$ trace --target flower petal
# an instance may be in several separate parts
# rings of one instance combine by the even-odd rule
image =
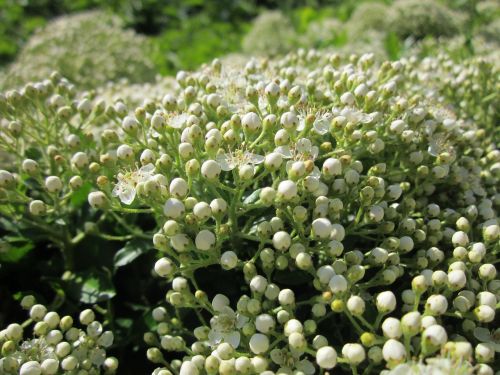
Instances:
[[[239,331],[233,331],[232,332],[224,334],[223,337],[225,342],[229,343],[232,347],[236,349],[239,345],[241,336]]]
[[[230,171],[235,168],[236,165],[233,160],[234,159],[231,155],[227,154],[221,154],[216,156],[216,160],[220,166],[223,171]]]
[[[292,154],[289,146],[280,146],[276,148],[275,148],[274,152],[276,152],[282,155],[284,157],[282,158],[288,159],[292,157]]]
[[[136,193],[136,190],[132,187],[129,185],[127,185],[123,187],[119,193],[119,197],[122,203],[129,205],[134,201]]]
[[[265,157],[260,155],[248,152],[246,152],[245,155],[245,159],[247,159],[249,163],[254,164],[258,164],[262,163],[265,159]]]

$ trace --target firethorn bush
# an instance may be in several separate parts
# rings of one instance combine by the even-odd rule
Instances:
[[[2,228],[10,233],[2,243],[1,259],[8,261],[40,243],[58,249],[63,267],[62,281],[79,289],[79,302],[87,307],[63,316],[49,309],[60,308],[68,297],[63,292],[47,307],[25,292],[20,304],[30,312],[28,321],[10,324],[0,332],[1,354],[0,373],[29,375],[114,373],[119,366],[112,354],[114,342],[112,305],[116,292],[110,285],[109,266],[103,263],[92,274],[81,272],[78,260],[87,249],[78,246],[89,239],[130,242],[113,260],[116,269],[137,259],[145,242],[156,249],[147,278],[166,295],[150,311],[150,327],[141,332],[154,375],[243,374],[324,374],[339,371],[350,373],[429,373],[492,374],[498,366],[499,336],[497,312],[500,295],[500,283],[496,268],[500,246],[499,205],[500,152],[498,148],[498,65],[476,56],[457,63],[445,52],[422,59],[412,55],[396,61],[377,61],[373,54],[345,55],[329,51],[299,50],[277,59],[217,59],[193,72],[179,71],[174,81],[134,87],[144,94],[138,107],[137,92],[113,101],[113,95],[84,91],[57,73],[0,95],[1,147],[12,159],[0,173]],[[24,247],[13,246],[12,241],[28,242]]]
[[[20,52],[15,62],[9,66],[0,78],[0,87],[4,89],[10,89],[29,81],[43,80],[56,70],[81,88],[94,88],[119,78],[126,78],[131,82],[140,82],[153,81],[155,74],[154,66],[149,56],[153,50],[149,40],[129,30],[125,32],[123,23],[120,18],[101,11],[88,11],[58,18],[36,32],[29,40]]]

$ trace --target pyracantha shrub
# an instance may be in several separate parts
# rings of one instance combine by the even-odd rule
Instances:
[[[400,38],[406,38],[411,37],[415,39],[421,39],[427,36],[433,36],[437,37],[441,36],[450,37],[456,35],[461,25],[464,21],[464,17],[461,13],[454,11],[437,1],[429,0],[396,0],[387,15],[389,18],[388,30],[395,32]]]
[[[344,26],[340,20],[333,18],[324,18],[310,23],[307,28],[306,32],[300,36],[300,42],[304,47],[311,48],[319,48],[330,47],[336,43],[344,33]]]
[[[381,2],[362,2],[354,11],[347,22],[345,27],[348,31],[350,37],[353,39],[361,36],[369,30],[373,30],[381,32],[386,32],[389,20],[388,15],[390,11],[390,8]]]
[[[253,20],[251,28],[244,37],[242,43],[242,48],[245,53],[251,56],[272,56],[285,54],[291,50],[296,42],[297,36],[290,19],[285,15],[279,11],[268,11],[261,14]]]
[[[497,87],[498,67],[476,58],[457,64],[444,54],[421,62],[411,57],[378,64],[372,54],[343,56],[328,52],[300,50],[279,59],[249,60],[243,65],[226,66],[217,60],[195,72],[178,72],[176,86],[160,100],[152,99],[132,112],[122,101],[107,105],[96,98],[75,94],[75,88],[59,77],[0,95],[3,147],[18,158],[10,170],[0,170],[2,215],[48,227],[73,211],[65,211],[75,183],[88,183],[92,234],[105,236],[99,217],[106,216],[128,229],[129,238],[150,237],[159,254],[153,266],[158,285],[166,290],[165,301],[153,310],[154,330],[144,334],[148,359],[157,365],[154,375],[317,373],[335,371],[378,373],[415,359],[421,361],[438,356],[457,362],[470,361],[484,374],[491,374],[498,365],[495,321],[500,285],[495,266],[500,248],[499,206],[500,152],[497,148],[495,99],[481,100]],[[138,217],[154,221],[154,230],[145,232]],[[74,230],[68,239],[77,241],[83,235]]]
[[[115,374],[119,365],[116,358],[106,356],[106,350],[113,345],[114,336],[111,331],[105,331],[103,326],[96,318],[95,311],[87,309],[80,312],[79,317],[80,329],[70,315],[60,316],[56,311],[49,311],[47,307],[36,302],[33,296],[25,296],[21,303],[23,308],[29,311],[29,320],[21,324],[15,323],[10,324],[0,332],[1,355],[0,360],[0,374],[36,375],[75,374]],[[33,325],[31,334],[26,333],[26,329],[29,325]]]
[[[50,23],[38,31],[30,38],[17,57],[14,63],[4,71],[0,80],[0,85],[3,89],[16,87],[34,81],[45,79],[54,71],[58,71],[65,77],[82,88],[95,88],[109,81],[126,78],[131,82],[144,82],[153,80],[155,75],[153,63],[150,61],[151,47],[147,39],[130,30],[124,30],[124,25],[120,18],[101,11],[92,11],[83,13],[61,17]]]

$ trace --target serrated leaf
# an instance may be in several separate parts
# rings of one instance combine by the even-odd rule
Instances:
[[[92,269],[90,270],[78,273],[75,280],[79,290],[79,298],[82,303],[91,304],[108,300],[115,296],[116,292],[109,274],[103,270]]]
[[[116,253],[114,257],[114,264],[115,270],[128,264],[132,262],[141,255],[147,252],[152,249],[151,244],[149,240],[135,239],[127,242],[125,246]]]

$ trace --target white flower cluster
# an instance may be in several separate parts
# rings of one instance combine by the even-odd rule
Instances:
[[[416,39],[420,39],[426,36],[443,36],[448,37],[453,36],[459,32],[460,26],[466,21],[464,15],[449,8],[444,4],[430,0],[417,1],[411,0],[398,0],[390,7],[389,18],[389,30],[393,31],[399,36],[403,38],[411,37]]]
[[[12,88],[46,78],[54,71],[58,71],[66,78],[82,87],[89,88],[95,88],[110,81],[127,78],[129,82],[143,82],[152,81],[155,75],[154,66],[149,57],[151,51],[148,40],[129,30],[125,30],[121,19],[101,11],[91,11],[58,18],[34,34],[23,48],[15,61],[4,73],[0,85],[3,89]]]
[[[483,100],[495,91],[498,68],[475,58],[458,65],[444,55],[421,63],[411,58],[377,64],[372,54],[344,56],[324,52],[300,50],[277,60],[249,60],[241,70],[227,70],[219,59],[195,72],[178,72],[177,89],[132,111],[121,101],[108,105],[85,96],[76,97],[65,81],[57,78],[0,96],[0,108],[6,128],[1,143],[14,154],[20,154],[19,171],[0,171],[1,198],[17,213],[28,207],[30,212],[12,217],[36,218],[37,225],[72,212],[61,210],[78,185],[90,184],[89,203],[96,215],[110,213],[123,226],[121,215],[148,214],[156,223],[152,241],[159,254],[153,270],[168,288],[166,303],[154,309],[155,331],[145,334],[148,358],[158,366],[154,375],[241,374],[314,374],[334,368],[353,372],[392,369],[416,356],[421,359],[449,353],[454,359],[479,362],[482,374],[492,374],[495,362],[494,330],[500,285],[495,266],[499,250],[500,154],[495,142],[495,95]],[[139,224],[126,224],[131,236],[146,235]],[[86,235],[101,235],[97,218]],[[46,127],[50,143],[46,146],[40,134]],[[24,145],[40,149],[26,157]],[[32,124],[26,112],[43,120]],[[20,189],[30,177],[31,189]],[[65,242],[51,232],[50,240]],[[205,282],[207,272],[215,282]]]
[[[57,312],[48,310],[46,306],[36,303],[34,296],[25,296],[21,303],[22,307],[29,311],[29,320],[21,324],[15,323],[10,324],[4,329],[0,331],[1,354],[0,359],[0,374],[39,375],[72,374],[115,374],[119,365],[116,358],[106,356],[106,351],[113,343],[114,337],[112,331],[105,331],[101,323],[97,321],[94,311],[90,309],[84,310],[79,314],[79,320],[84,329],[75,327],[73,318],[68,315],[61,317]],[[32,335],[27,337],[25,332],[26,326],[33,324]]]
[[[279,11],[268,11],[262,13],[254,20],[251,28],[242,41],[242,47],[244,52],[252,56],[258,55],[269,56],[273,56],[287,53],[292,49],[297,38],[296,33],[290,19],[285,15]]]

